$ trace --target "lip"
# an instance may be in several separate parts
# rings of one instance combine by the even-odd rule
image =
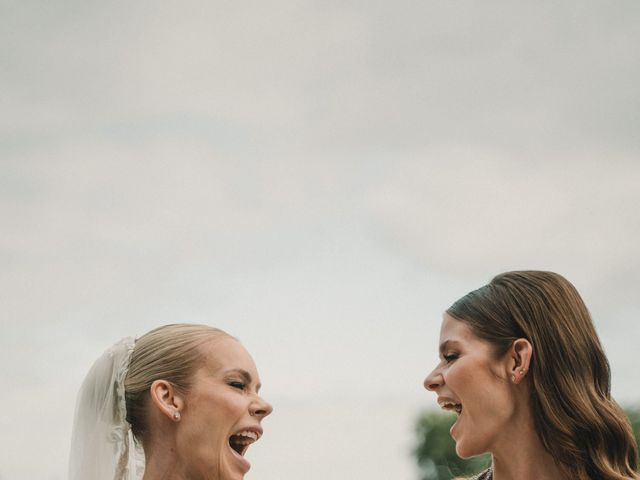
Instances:
[[[228,446],[228,450],[238,466],[244,475],[250,470],[251,464],[243,456],[238,453],[230,446]]]
[[[456,420],[449,430],[449,433],[452,438],[457,441],[456,434],[460,427],[460,422],[461,418],[464,413],[464,408],[458,413],[456,409],[449,408],[445,408],[446,405],[454,404],[457,405],[462,405],[462,403],[456,399],[452,397],[442,396],[438,396],[437,401],[438,405],[443,409],[452,413],[456,413],[457,417]]]
[[[462,403],[456,399],[452,397],[438,396],[437,401],[438,405],[443,409],[445,405],[450,404],[462,405]]]
[[[250,426],[242,427],[238,429],[233,433],[230,435],[236,435],[240,433],[240,432],[244,432],[247,431],[255,433],[257,435],[257,439],[256,441],[260,439],[263,434],[263,430],[261,426],[251,425],[253,426]]]
[[[464,412],[463,412],[458,415],[458,416],[456,420],[449,430],[449,433],[452,438],[457,441],[456,434],[460,427],[460,423]]]
[[[234,459],[240,470],[245,474],[250,470],[251,465],[249,461],[242,455],[235,451],[227,441],[227,446],[229,451],[231,455]],[[257,439],[255,441],[259,440],[263,434],[263,429],[259,426],[252,426],[242,427],[238,429],[233,433],[230,436],[236,435],[241,432],[247,432],[247,431],[255,433],[257,435]]]
[[[454,410],[449,410],[456,414],[456,419],[452,426],[450,427],[449,432],[450,436],[457,442],[459,438],[460,430],[462,428],[463,416],[465,414],[465,410],[463,408],[459,413]],[[449,402],[460,403],[451,399],[446,399],[444,403]]]

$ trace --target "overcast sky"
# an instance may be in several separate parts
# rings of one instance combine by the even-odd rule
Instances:
[[[422,379],[434,367],[441,312],[455,300],[505,270],[532,268],[558,271],[575,283],[589,307],[612,365],[614,395],[624,404],[640,403],[636,348],[640,338],[640,49],[640,2],[507,2],[433,1],[378,2],[62,1],[0,0],[0,296],[1,300],[0,373],[5,408],[0,418],[0,480],[65,480],[75,394],[92,361],[114,341],[171,322],[201,322],[220,327],[239,337],[255,358],[275,413],[265,421],[265,435],[248,453],[253,466],[246,480],[323,479],[415,480],[413,423],[420,410],[434,407],[436,396],[422,389]]]

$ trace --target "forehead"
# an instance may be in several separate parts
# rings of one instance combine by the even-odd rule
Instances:
[[[235,339],[231,337],[224,337],[222,338],[216,338],[206,342],[201,347],[205,361],[205,368],[212,373],[223,373],[229,370],[244,370],[251,374],[254,378],[257,378],[257,370],[254,362],[252,358],[245,348]]]
[[[485,343],[484,341],[474,334],[470,327],[464,322],[456,319],[444,312],[440,333],[440,342],[441,346],[445,342],[479,343]]]

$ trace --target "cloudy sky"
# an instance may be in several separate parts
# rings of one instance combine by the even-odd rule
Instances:
[[[0,480],[65,480],[75,394],[91,362],[114,341],[171,322],[202,322],[221,327],[240,338],[255,358],[274,413],[265,423],[265,437],[248,453],[254,467],[246,479],[414,480],[412,424],[417,414],[436,402],[420,383],[434,365],[441,312],[454,300],[504,270],[529,268],[557,270],[574,282],[588,303],[612,365],[614,395],[624,404],[640,403],[635,347],[640,340],[640,87],[640,5],[637,1],[501,2],[392,2],[62,1],[0,0],[0,296],[2,300],[0,354],[4,406],[0,426]]]

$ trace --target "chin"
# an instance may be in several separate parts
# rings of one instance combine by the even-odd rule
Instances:
[[[219,478],[221,480],[242,480],[244,479],[244,475],[239,472],[226,469],[218,472]]]
[[[220,471],[220,480],[244,480],[247,471],[244,471],[236,466],[231,464],[226,464]]]
[[[243,480],[244,478],[244,474],[236,473],[237,472],[231,473],[228,472],[221,477],[221,480]]]
[[[486,453],[486,450],[481,448],[478,446],[470,445],[462,441],[458,441],[455,448],[457,456],[463,459],[468,459]]]

